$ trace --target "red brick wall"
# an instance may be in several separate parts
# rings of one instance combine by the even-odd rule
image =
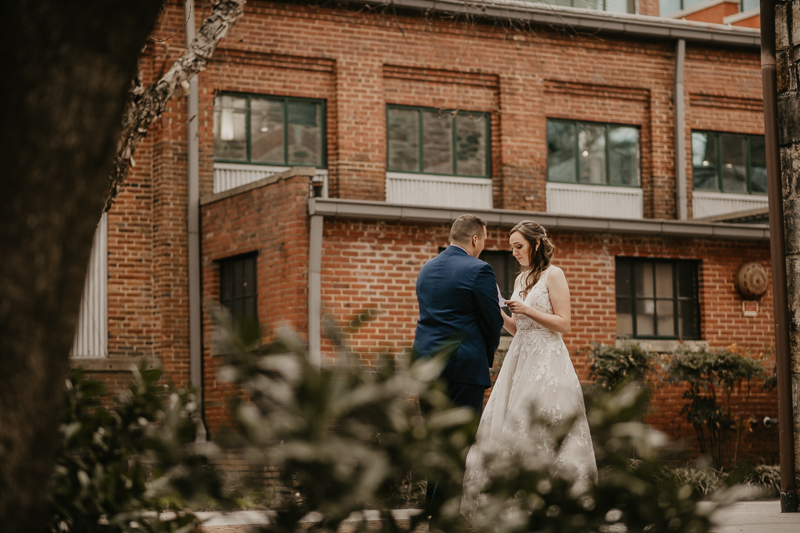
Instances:
[[[771,372],[774,362],[771,347],[773,336],[771,290],[761,299],[758,317],[743,317],[740,297],[734,287],[735,272],[743,262],[758,261],[768,267],[769,249],[766,243],[649,237],[626,237],[621,235],[551,232],[556,248],[554,263],[564,269],[571,290],[572,330],[565,338],[579,377],[588,382],[588,356],[575,353],[592,342],[614,344],[616,337],[615,284],[615,256],[695,259],[700,262],[701,325],[702,337],[713,348],[725,347],[735,343],[743,350],[764,360],[765,370]],[[414,287],[419,267],[448,243],[449,224],[423,225],[326,220],[324,232],[322,285],[322,306],[341,324],[345,324],[358,310],[372,307],[380,313],[376,320],[348,336],[349,342],[366,367],[373,366],[380,353],[403,357],[412,344],[418,311]],[[653,413],[647,420],[674,438],[684,439],[695,452],[697,447],[693,429],[679,414],[682,404],[682,388],[658,382],[653,400]],[[775,459],[777,452],[777,432],[759,426],[754,433],[743,434],[740,457]],[[775,394],[761,392],[761,382],[756,383],[747,410],[758,419],[776,415]],[[508,250],[507,230],[494,228],[489,231],[486,250]],[[323,358],[327,364],[336,364],[335,357],[329,349]]]
[[[213,351],[214,325],[208,307],[219,304],[219,260],[257,251],[257,278],[258,312],[265,341],[272,340],[276,326],[287,325],[304,337],[308,333],[307,288],[308,241],[307,202],[309,187],[308,177],[295,177],[204,205],[201,211],[203,300],[205,308],[203,313],[204,369],[204,394],[206,421],[212,435],[230,420],[226,412],[228,395],[235,393],[229,384],[220,381],[218,375],[223,359]]]

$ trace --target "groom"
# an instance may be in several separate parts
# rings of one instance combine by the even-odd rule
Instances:
[[[479,413],[482,412],[485,389],[491,386],[489,370],[493,363],[503,323],[499,305],[495,275],[491,266],[477,258],[483,249],[487,235],[486,222],[473,215],[462,215],[451,225],[450,246],[423,266],[417,278],[416,289],[419,306],[419,315],[413,348],[413,358],[428,358],[441,353],[447,354],[447,363],[440,377],[445,383],[448,396],[456,406],[470,407]],[[444,495],[438,494],[436,480],[429,480],[426,501],[428,509],[433,500],[441,501]]]

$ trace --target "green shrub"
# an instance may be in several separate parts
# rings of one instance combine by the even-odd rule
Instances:
[[[626,384],[635,381],[649,385],[655,372],[655,355],[636,343],[627,344],[622,347],[609,346],[601,343],[592,343],[591,346],[578,350],[578,354],[588,354],[590,360],[589,377],[595,381],[595,385],[605,391],[611,391],[618,390]]]
[[[673,356],[666,369],[670,381],[674,383],[687,383],[689,387],[683,397],[689,401],[680,411],[694,427],[697,435],[701,453],[709,454],[715,468],[721,469],[726,465],[736,464],[745,408],[750,394],[750,383],[752,379],[765,377],[765,373],[760,362],[739,351],[735,345],[717,350],[679,351]],[[745,396],[740,395],[745,384]],[[734,391],[738,393],[735,402],[733,395]]]
[[[191,531],[196,517],[177,508],[175,517],[164,521],[155,512],[196,498],[209,497],[225,503],[219,478],[208,464],[208,455],[214,452],[213,445],[198,446],[194,444],[197,428],[193,415],[196,403],[193,393],[184,389],[174,390],[157,383],[162,373],[160,368],[149,369],[143,360],[133,372],[134,382],[106,409],[100,400],[106,386],[97,380],[85,378],[81,368],[72,371],[66,383],[60,432],[61,439],[56,458],[51,492],[53,504],[48,526],[53,533],[76,532],[84,533],[134,531]]]

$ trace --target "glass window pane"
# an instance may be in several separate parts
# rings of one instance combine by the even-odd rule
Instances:
[[[607,184],[606,175],[605,126],[599,125],[581,124],[579,127],[578,139],[579,163],[579,182],[584,183]]]
[[[673,278],[672,271],[673,269],[672,264],[666,263],[655,263],[656,296],[660,298],[671,298],[673,295]]]
[[[603,9],[603,0],[572,0],[572,7],[588,9],[601,10]]]
[[[721,135],[722,173],[722,188],[724,192],[733,193],[747,193],[746,172],[746,140],[744,136]]]
[[[660,16],[667,16],[679,11],[683,9],[682,4],[682,0],[659,0],[659,12]]]
[[[750,189],[752,193],[767,193],[767,188],[766,154],[765,151],[765,138],[762,136],[752,136],[750,139]]]
[[[697,294],[697,268],[695,263],[688,261],[682,261],[677,263],[678,285],[678,296],[682,298],[696,298]]]
[[[419,110],[391,108],[387,110],[388,149],[388,170],[394,171],[420,172],[419,147]]]
[[[266,100],[261,98],[251,98],[251,161],[267,162],[285,165],[284,144],[284,107],[283,102]]]
[[[548,181],[555,182],[569,182],[574,183],[576,179],[576,156],[575,152],[576,134],[576,124],[552,120],[547,120],[547,165]]]
[[[633,336],[633,318],[631,301],[628,299],[617,298],[616,313],[617,326],[616,331],[618,335],[626,335]]]
[[[452,131],[453,117],[451,113],[446,111],[433,111],[423,110],[423,172],[428,173],[451,175],[454,173],[453,166],[453,144]]]
[[[616,292],[617,296],[629,297],[633,294],[632,287],[632,265],[630,261],[621,259],[617,259],[616,264],[615,276]]]
[[[742,0],[742,12],[747,11],[754,9],[760,9],[760,0]]]
[[[657,335],[664,337],[671,337],[675,336],[674,325],[674,301],[657,301],[656,307],[657,319]]]
[[[638,129],[630,127],[610,127],[608,135],[609,148],[608,152],[609,160],[610,183],[617,185],[637,186],[639,182],[639,168]]]
[[[244,265],[243,274],[243,295],[251,295],[255,293],[255,258],[250,257],[242,261]]]
[[[636,314],[637,336],[651,336],[655,335],[654,322],[655,304],[653,300],[638,300],[636,303]]]
[[[635,14],[635,2],[631,0],[605,0],[605,11],[610,12]]]
[[[635,263],[635,281],[636,297],[652,297],[654,288],[653,271],[653,263]]]
[[[718,190],[716,137],[705,133],[692,132],[692,161],[693,185],[695,189],[704,190]]]
[[[247,104],[247,98],[222,95],[215,98],[214,121],[214,158],[222,160],[247,160],[247,134],[246,130]]]
[[[321,166],[323,162],[322,145],[322,129],[321,105],[317,103],[303,102],[289,102],[287,106],[288,150],[288,164],[303,164],[313,166]]]
[[[700,338],[699,326],[699,322],[697,314],[697,306],[695,300],[683,300],[678,302],[679,310],[679,330],[678,334],[679,338],[687,340]]]
[[[467,114],[458,114],[456,117],[457,175],[482,176],[487,175],[486,161],[487,163],[487,144],[486,134],[487,130],[487,116],[482,114],[471,115]]]

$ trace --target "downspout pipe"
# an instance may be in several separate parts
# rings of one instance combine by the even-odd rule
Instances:
[[[676,203],[677,219],[682,220],[688,219],[688,211],[686,163],[684,85],[685,55],[686,43],[685,39],[678,39],[676,43],[674,102],[675,144],[675,169],[676,191]]]
[[[781,478],[781,512],[798,512],[798,501],[796,485],[794,434],[791,381],[791,361],[789,347],[789,310],[787,290],[787,278],[783,204],[777,119],[777,100],[775,10],[773,0],[760,0],[761,38],[761,54],[765,131],[765,139],[770,229],[770,242],[773,288],[778,396],[780,470]]]
[[[309,252],[308,297],[308,342],[310,363],[321,366],[321,271],[324,216],[311,214],[310,219]]]
[[[193,76],[189,82],[190,87],[187,102],[187,172],[188,180],[187,205],[188,255],[189,321],[190,382],[197,391],[199,417],[198,422],[198,441],[205,442],[207,434],[204,421],[202,365],[201,306],[200,251],[199,232],[199,187],[198,84],[197,76]],[[194,0],[185,0],[184,4],[186,49],[191,45],[195,38],[195,25]]]

